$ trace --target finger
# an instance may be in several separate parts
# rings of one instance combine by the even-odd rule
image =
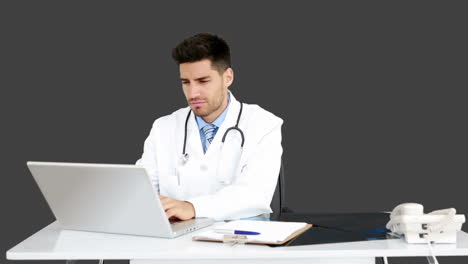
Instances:
[[[169,209],[176,207],[177,205],[176,201],[175,201],[171,199],[172,200],[168,200],[163,203],[162,204],[163,209],[166,211]]]
[[[163,206],[163,210],[166,211],[168,210],[176,207],[174,203],[167,203],[169,204],[164,204]]]
[[[160,199],[162,205],[163,203],[163,205],[166,204],[170,203],[173,199],[167,197],[161,196],[164,197]]]
[[[172,217],[176,216],[176,210],[171,208],[172,209],[167,210],[166,213],[167,218],[170,219]]]

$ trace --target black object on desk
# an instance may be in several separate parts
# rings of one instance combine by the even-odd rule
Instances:
[[[306,222],[314,225],[313,227],[295,239],[285,245],[289,246],[319,244],[329,243],[348,242],[387,239],[387,230],[385,226],[389,219],[389,213],[346,213],[324,214],[289,213],[283,213],[271,219],[272,220],[295,222]]]

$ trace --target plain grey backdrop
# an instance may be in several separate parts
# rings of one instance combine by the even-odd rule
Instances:
[[[231,47],[235,80],[231,90],[240,101],[258,104],[284,119],[283,133],[284,161],[287,178],[287,206],[298,212],[362,212],[390,210],[401,202],[417,202],[425,205],[426,211],[454,206],[461,213],[468,213],[465,184],[468,173],[467,73],[468,69],[467,5],[465,1],[317,1],[259,2],[177,1],[162,3],[154,1],[1,1],[0,6],[0,30],[1,198],[1,220],[0,247],[2,254],[55,219],[26,167],[27,160],[133,164],[141,155],[144,141],[155,119],[186,105],[178,78],[178,69],[170,55],[172,48],[184,38],[199,32],[213,32],[225,38]],[[467,258],[442,258],[441,263],[464,263]],[[19,263],[5,260],[4,255],[0,262]]]

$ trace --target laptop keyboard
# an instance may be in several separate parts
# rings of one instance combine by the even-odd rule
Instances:
[[[171,227],[174,229],[180,230],[183,229],[187,229],[194,226],[195,221],[193,218],[192,220],[180,221],[170,221]]]

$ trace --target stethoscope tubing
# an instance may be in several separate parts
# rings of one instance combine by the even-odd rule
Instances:
[[[239,124],[243,109],[243,104],[244,103],[240,102],[240,108],[238,116],[236,123],[236,125],[227,129],[224,134],[222,138],[222,144],[224,145],[225,140],[227,136],[230,131],[235,130],[239,132],[241,136],[242,141],[241,142],[241,152],[245,141],[245,137],[243,131],[239,128]],[[189,158],[189,154],[187,153],[186,152],[186,146],[188,130],[187,127],[188,127],[188,123],[192,110],[190,109],[187,115],[185,122],[184,140],[183,144],[182,155],[180,161],[179,166],[183,166],[187,163]],[[180,186],[180,174],[178,171],[177,174],[178,185]]]
[[[227,129],[224,134],[222,138],[222,143],[224,144],[227,135],[231,130],[235,130],[239,132],[241,136],[242,141],[241,142],[241,147],[242,149],[245,141],[245,137],[243,131],[239,128],[239,124],[243,109],[243,104],[244,103],[240,102],[240,108],[238,116],[236,123],[236,125]],[[190,109],[187,115],[185,122],[184,141],[183,143],[182,156],[183,157],[187,159],[188,157],[188,153],[186,153],[187,130],[188,124],[188,123],[192,110]]]

